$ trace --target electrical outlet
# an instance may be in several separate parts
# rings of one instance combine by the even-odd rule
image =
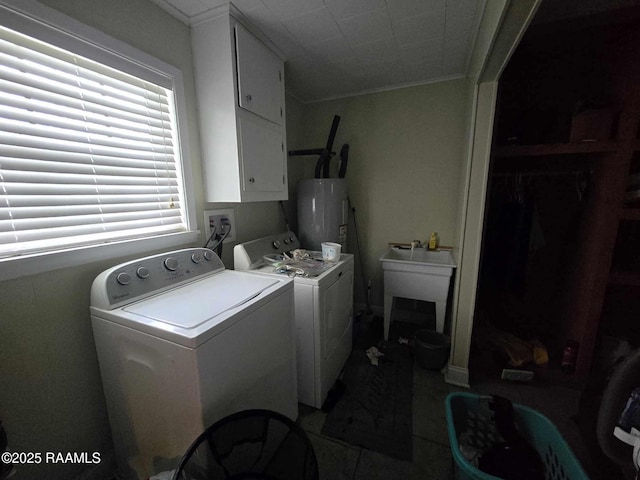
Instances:
[[[217,235],[221,235],[223,232],[223,228],[231,228],[223,243],[227,243],[235,240],[236,236],[236,228],[233,208],[228,209],[224,209],[208,210],[204,211],[204,224],[206,237],[208,240],[211,235],[213,227],[215,226]],[[216,243],[213,238],[211,244]]]

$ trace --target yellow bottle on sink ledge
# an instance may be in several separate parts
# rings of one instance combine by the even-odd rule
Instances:
[[[437,232],[432,232],[429,238],[428,245],[428,249],[430,250],[434,250],[437,248],[438,244],[438,237]]]

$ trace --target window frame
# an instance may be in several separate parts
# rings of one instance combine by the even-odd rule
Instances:
[[[177,120],[177,134],[180,153],[187,231],[71,248],[9,257],[0,260],[0,281],[49,271],[138,254],[146,254],[154,250],[182,246],[195,242],[200,235],[197,226],[187,125],[187,112],[183,78],[181,70],[135,48],[96,29],[32,0],[0,0],[0,11],[7,20],[3,24],[7,27],[59,47],[74,51],[101,63],[146,79],[163,80],[164,86],[172,89]]]

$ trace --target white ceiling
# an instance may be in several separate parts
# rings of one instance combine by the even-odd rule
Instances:
[[[286,55],[286,87],[288,92],[304,102],[308,102],[465,76],[478,27],[486,0],[232,0],[233,4]],[[151,0],[188,25],[191,18],[228,2],[228,0]]]

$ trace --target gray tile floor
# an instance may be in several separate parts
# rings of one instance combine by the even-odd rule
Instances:
[[[447,435],[445,415],[445,399],[449,392],[460,389],[446,384],[439,372],[428,371],[414,363],[413,428],[413,462],[401,461],[361,447],[351,445],[329,437],[323,436],[320,432],[327,414],[322,411],[301,406],[299,422],[310,438],[317,456],[321,480],[336,479],[362,480],[367,479],[451,479],[452,467],[452,459]]]
[[[425,370],[414,361],[413,390],[413,423],[414,449],[412,462],[402,461],[356,446],[323,436],[320,432],[327,414],[321,411],[301,406],[299,422],[310,438],[317,455],[321,480],[336,479],[451,479],[453,466],[445,420],[445,398],[450,392],[467,390],[447,384],[440,372]],[[506,382],[495,376],[477,379],[471,391],[483,394],[499,394],[519,403],[527,405],[546,415],[559,429],[592,480],[603,478],[614,479],[615,475],[599,475],[594,472],[589,452],[583,442],[577,427],[571,418],[576,413],[580,391],[570,387],[550,384]]]

